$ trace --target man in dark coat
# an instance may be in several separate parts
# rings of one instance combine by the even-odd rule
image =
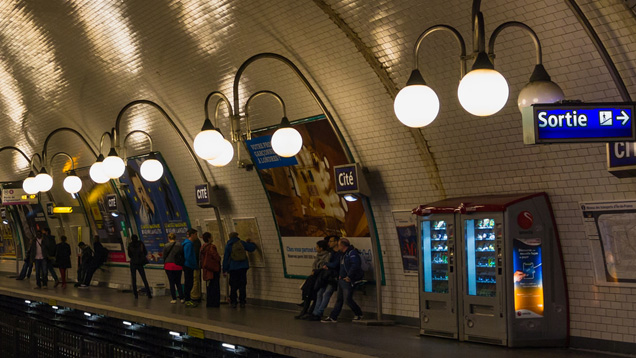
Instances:
[[[54,263],[56,254],[56,245],[55,236],[52,236],[50,228],[46,227],[41,230],[44,242],[47,247],[48,251],[48,257],[46,257],[47,262],[47,270],[51,275],[54,279],[55,283],[54,287],[57,287],[60,283],[57,275],[55,271],[53,263]]]

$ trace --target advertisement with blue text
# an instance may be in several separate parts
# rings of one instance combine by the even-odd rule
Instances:
[[[186,207],[173,177],[160,153],[156,153],[157,160],[161,162],[164,167],[164,174],[157,182],[149,182],[144,180],[140,173],[140,167],[146,156],[128,158],[126,170],[120,181],[125,187],[124,192],[133,211],[133,216],[136,222],[140,238],[148,250],[150,263],[159,264],[163,262],[161,255],[169,233],[175,233],[179,242],[187,237],[186,233],[190,226]]]
[[[541,238],[515,238],[513,244],[514,285],[515,318],[530,318],[543,317],[544,307],[544,299],[542,269]]]

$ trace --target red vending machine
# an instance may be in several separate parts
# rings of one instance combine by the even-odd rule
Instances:
[[[511,346],[567,346],[568,328],[567,290],[558,235],[547,193],[537,193],[454,198],[420,206],[413,211],[418,217],[419,245],[421,252],[419,267],[421,325],[420,334],[454,338],[461,340]]]

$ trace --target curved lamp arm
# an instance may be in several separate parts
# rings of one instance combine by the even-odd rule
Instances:
[[[16,151],[20,154],[26,159],[29,164],[30,167],[31,163],[31,158],[30,158],[20,149],[14,146],[5,146],[0,148],[0,152],[1,152],[5,150],[12,150]]]
[[[222,92],[218,91],[213,91],[206,97],[204,105],[205,117],[207,119],[209,119],[209,103],[212,97],[220,97],[216,104],[215,108],[214,123],[218,129],[218,120],[217,122],[219,106],[223,103],[225,103],[231,116],[233,114],[232,107],[228,99]]]
[[[523,30],[531,36],[535,46],[536,54],[536,64],[541,66],[542,62],[542,50],[540,41],[536,33],[527,25],[523,23],[515,21],[511,21],[502,24],[497,27],[491,35],[488,46],[488,55],[492,58],[494,58],[494,48],[496,39],[499,34],[505,29],[511,27],[515,27],[519,28]]]
[[[40,154],[36,153],[34,153],[29,161],[30,166],[31,170],[34,170],[35,168],[34,163],[34,159],[37,157],[41,167],[45,167],[44,162],[41,157]],[[37,170],[34,171],[37,172]]]
[[[51,166],[53,161],[58,155],[62,155],[65,156],[70,160],[72,167],[71,166],[71,171],[74,171],[75,169],[75,164],[73,159],[68,153],[64,152],[57,152],[52,156],[50,160],[50,162]]]
[[[115,144],[113,139],[113,135],[109,132],[104,132],[101,137],[100,139],[99,150],[99,155],[102,155],[102,150],[104,142],[104,138],[107,137],[108,137],[110,141],[111,147],[115,147]]]
[[[152,154],[153,150],[153,142],[151,136],[146,132],[142,130],[134,130],[130,132],[129,132],[124,139],[123,144],[122,153],[123,151],[123,159],[125,160],[127,156],[126,149],[127,151],[126,143],[129,138],[130,137],[135,134],[143,134],[148,138],[150,146],[150,151]]]
[[[97,159],[98,155],[93,148],[88,142],[84,136],[76,130],[71,128],[66,127],[62,127],[56,129],[49,133],[44,142],[42,154],[42,157],[46,162],[48,144],[52,137],[56,134],[60,132],[69,132],[74,134],[79,137],[86,146]],[[101,145],[100,150],[101,152]]]
[[[461,53],[460,54],[460,73],[462,78],[466,71],[466,48],[464,40],[460,33],[454,28],[450,26],[446,25],[434,25],[425,30],[418,38],[414,47],[413,54],[413,62],[415,66],[415,69],[419,69],[419,52],[422,43],[425,38],[431,34],[438,31],[445,31],[449,32],[453,34],[460,46]]]
[[[136,100],[127,104],[122,108],[117,117],[115,127],[113,131],[113,135],[116,146],[119,144],[119,130],[121,121],[125,112],[130,108],[136,105],[143,104],[150,105],[159,111],[179,136],[182,142],[187,149],[192,159],[196,165],[203,181],[207,183],[208,181],[207,177],[196,155],[181,131],[179,129],[174,121],[161,106],[154,102],[147,100]]]
[[[284,63],[293,71],[310,93],[326,117],[337,136],[339,143],[344,150],[349,162],[353,162],[354,160],[353,156],[346,143],[332,115],[316,91],[296,65],[284,56],[274,53],[261,53],[248,58],[239,68],[235,76],[233,87],[234,117],[238,119],[239,113],[239,84],[242,74],[249,65],[257,60],[265,58],[274,59]]]
[[[270,95],[274,97],[278,102],[281,106],[283,113],[283,117],[287,117],[286,107],[285,103],[281,97],[276,93],[272,91],[266,90],[262,90],[256,92],[250,96],[246,102],[245,107],[246,129],[246,135],[248,140],[251,139],[251,128],[249,118],[249,105],[254,99],[263,95]]]

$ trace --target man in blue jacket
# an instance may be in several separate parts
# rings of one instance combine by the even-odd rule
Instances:
[[[241,307],[245,307],[246,299],[247,271],[249,268],[249,262],[247,256],[247,252],[255,252],[256,246],[249,238],[245,241],[241,240],[237,232],[231,232],[229,235],[229,240],[226,245],[224,253],[223,266],[223,271],[224,275],[229,274],[230,296],[230,301],[232,308],[236,308],[237,304],[237,290],[239,294],[238,301]]]
[[[199,241],[197,229],[190,228],[187,232],[188,237],[182,244],[185,259],[185,263],[183,267],[184,277],[184,291],[186,307],[196,307],[198,303],[192,302],[191,293],[194,283],[194,271],[198,269],[198,260],[195,246],[193,244],[194,241]]]
[[[353,284],[363,278],[364,272],[362,269],[362,259],[358,250],[353,247],[348,239],[342,237],[339,242],[340,253],[341,252],[339,277],[338,284],[338,293],[336,303],[329,317],[321,321],[324,323],[336,323],[345,301],[354,313],[354,320],[361,320],[363,315],[362,311],[358,304],[353,299]]]

